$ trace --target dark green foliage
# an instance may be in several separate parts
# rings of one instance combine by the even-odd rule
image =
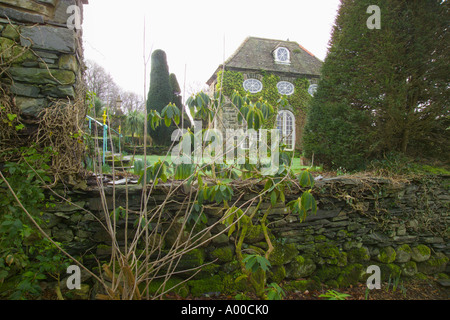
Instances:
[[[397,151],[410,156],[422,155],[448,157],[448,148],[444,147],[449,138],[448,123],[448,76],[449,72],[448,41],[447,27],[448,17],[448,4],[437,0],[411,1],[363,0],[359,1],[345,0],[340,7],[327,58],[324,63],[318,91],[310,106],[304,136],[304,150],[307,157],[315,156],[315,161],[322,163],[329,168],[363,169],[369,160],[382,158],[384,154]],[[378,5],[381,10],[381,30],[369,29],[366,22],[370,15],[366,13],[369,5]]]
[[[56,278],[61,274],[65,273],[68,264],[65,258],[50,241],[42,236],[25,214],[6,184],[5,180],[0,177],[0,298],[6,298],[14,300],[32,298],[40,294],[42,290],[39,284],[41,280]],[[49,205],[45,200],[43,184],[52,182],[47,173],[50,168],[47,164],[52,154],[50,149],[45,149],[42,155],[35,147],[31,147],[13,151],[22,155],[22,160],[18,162],[7,162],[1,170],[3,175],[19,200],[36,222],[43,227],[45,222],[42,218],[42,210]]]
[[[159,114],[170,103],[172,102],[174,96],[170,82],[169,70],[167,62],[167,57],[165,52],[161,50],[155,50],[152,55],[151,61],[152,61],[151,65],[150,86],[148,95],[147,108],[148,113],[155,109]],[[168,128],[165,126],[159,126],[153,129],[149,123],[149,135],[152,137],[154,145],[169,146],[171,145],[171,134],[174,128]]]
[[[184,106],[183,107],[182,96],[182,92],[176,76],[176,75],[172,73],[169,75],[169,79],[172,92],[173,93],[171,102],[178,107],[181,113],[182,114],[183,114]],[[184,124],[183,128],[189,128],[190,126],[190,121],[186,113],[184,111]],[[179,127],[181,128],[182,124],[180,123]]]

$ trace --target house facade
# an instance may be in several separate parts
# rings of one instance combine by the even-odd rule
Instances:
[[[225,85],[229,85],[230,81],[223,80],[223,74],[232,77],[234,82],[234,88],[257,98],[270,99],[274,104],[282,96],[286,96],[290,102],[290,106],[278,108],[274,124],[280,131],[287,151],[292,151],[301,148],[301,139],[305,118],[305,112],[296,104],[301,104],[313,95],[319,79],[323,62],[296,42],[252,37],[248,37],[224,64],[219,66],[215,72],[207,82],[211,95]],[[226,103],[215,120],[214,127],[224,132],[228,129],[238,129],[243,127],[238,122],[238,111],[227,96]],[[230,95],[230,90],[222,90],[225,95]]]

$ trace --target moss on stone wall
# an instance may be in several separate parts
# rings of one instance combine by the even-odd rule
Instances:
[[[364,273],[370,265],[380,266],[384,282],[402,277],[416,277],[435,276],[446,271],[448,259],[443,252],[448,251],[448,238],[419,233],[416,224],[410,224],[412,214],[416,214],[417,206],[416,198],[411,195],[413,191],[419,194],[421,189],[415,185],[422,182],[413,181],[409,184],[398,186],[395,192],[377,193],[375,189],[365,194],[357,187],[361,180],[346,177],[316,182],[316,194],[320,209],[316,215],[301,223],[282,210],[270,214],[267,223],[270,229],[270,238],[275,248],[270,258],[271,267],[267,272],[268,280],[283,285],[283,290],[311,288],[316,284],[324,284],[338,288],[353,284],[357,281],[364,282],[369,275]],[[218,241],[212,241],[206,246],[187,253],[180,261],[177,271],[196,268],[204,264],[208,264],[194,279],[194,283],[188,285],[188,290],[200,295],[219,291],[228,295],[250,290],[246,279],[242,277],[241,265],[236,260],[234,249],[236,239],[233,234],[229,239],[226,235]],[[109,244],[108,237],[100,236],[102,231],[92,227],[97,222],[87,219],[91,215],[85,215],[76,208],[59,205],[45,213],[53,216],[54,221],[47,226],[53,232],[61,232],[65,223],[75,236],[69,248],[90,248]],[[259,227],[250,228],[242,248],[244,254],[259,254],[263,256],[268,248]],[[85,194],[81,191],[75,195],[72,201],[97,213],[102,209],[95,203],[99,200],[90,192]],[[377,215],[389,220],[382,220],[378,223],[363,211],[353,210],[355,201],[365,202],[372,215]],[[445,216],[447,203],[445,199],[440,202],[434,199],[434,214]],[[403,195],[401,209],[390,215],[388,210],[398,210],[389,204],[398,194]],[[216,213],[220,211],[211,206],[208,210],[208,224],[216,223],[219,218]],[[345,192],[353,197],[353,202],[343,200],[335,194]],[[175,216],[179,206],[167,206],[167,215]],[[155,190],[155,201],[162,201],[166,198],[159,190]],[[139,198],[138,188],[129,190],[129,198]],[[196,272],[192,271],[176,274],[185,280]],[[404,233],[399,236],[397,231],[401,225],[405,226]],[[295,192],[287,195],[287,199],[299,197]],[[116,199],[116,205],[122,205],[120,194]],[[172,200],[182,203],[181,194]],[[101,250],[104,257],[110,247],[105,247]],[[116,186],[116,192],[124,194],[120,186]],[[77,219],[66,219],[76,214]],[[443,194],[442,189],[438,189],[437,194]],[[97,244],[89,242],[96,238]],[[81,236],[83,243],[77,242]],[[361,193],[353,192],[356,188]],[[403,224],[399,219],[407,221]],[[224,230],[222,226],[216,230]]]

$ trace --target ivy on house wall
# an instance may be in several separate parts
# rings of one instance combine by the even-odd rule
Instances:
[[[259,71],[262,76],[261,81],[263,85],[262,91],[255,94],[253,94],[246,92],[243,86],[244,78],[244,74],[236,71],[222,70],[218,72],[216,90],[219,91],[222,87],[222,91],[225,96],[231,97],[235,90],[241,95],[248,95],[251,101],[256,101],[260,99],[265,100],[269,103],[276,109],[278,109],[278,103],[281,97],[276,86],[282,80],[277,75],[268,73],[263,70]],[[310,84],[307,78],[299,78],[292,82],[294,83],[295,90],[294,94],[286,97],[286,99],[290,107],[286,108],[293,112],[295,116],[304,115],[307,107],[311,99],[308,90]]]
[[[278,111],[285,109],[290,110],[296,118],[296,141],[295,143],[296,149],[302,149],[301,144],[303,129],[305,122],[307,108],[312,98],[308,91],[310,84],[309,80],[305,78],[298,78],[291,82],[294,86],[295,90],[293,94],[289,96],[281,96],[276,85],[282,80],[279,76],[267,72],[262,69],[259,73],[259,80],[263,83],[263,88],[260,92],[253,94],[245,91],[243,84],[245,78],[243,73],[236,71],[220,70],[217,77],[216,91],[222,90],[223,94],[228,97],[232,96],[235,90],[242,96],[246,95],[254,102],[260,100],[266,101],[273,106],[275,113],[265,121],[263,125],[264,129],[275,128]],[[283,102],[279,103],[281,98],[283,98]]]

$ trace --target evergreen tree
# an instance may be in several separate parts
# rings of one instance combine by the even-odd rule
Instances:
[[[186,128],[190,127],[190,123],[187,115],[184,111],[184,108],[182,100],[181,89],[176,76],[175,74],[171,73],[170,76],[170,83],[172,90],[173,93],[172,98],[172,103],[176,105],[179,109],[181,113],[184,117],[184,128]],[[181,123],[180,121],[179,127],[181,128]]]
[[[147,103],[147,111],[155,110],[159,113],[170,103],[172,102],[173,96],[172,88],[170,84],[169,70],[166,53],[162,50],[156,50],[152,53],[151,62],[151,66],[150,85]],[[172,144],[171,135],[173,128],[168,128],[163,124],[159,126],[153,131],[149,123],[149,134],[152,138],[154,145],[169,146]]]
[[[420,151],[440,153],[450,132],[444,130],[448,119],[448,76],[449,72],[447,23],[448,19],[448,3],[436,0],[407,1],[395,0],[342,0],[334,28],[328,55],[324,63],[318,91],[309,108],[304,136],[304,149],[306,156],[311,157],[314,153],[315,159],[329,167],[344,167],[348,169],[360,169],[371,159],[380,158],[386,153],[393,152],[415,155]],[[376,4],[381,10],[381,29],[368,29],[367,24],[367,8]]]
[[[172,103],[176,105],[180,110],[184,117],[184,129],[191,127],[191,124],[188,116],[186,112],[185,111],[182,99],[181,89],[179,83],[175,74],[171,73],[170,76],[170,83],[172,90],[173,94],[172,99]],[[181,122],[179,125],[180,129],[181,127]]]
[[[182,106],[181,95],[181,89],[178,82],[177,78],[175,74],[171,73],[169,76],[169,80],[171,88],[172,94],[172,103],[173,103],[179,107],[180,109],[180,111]]]

